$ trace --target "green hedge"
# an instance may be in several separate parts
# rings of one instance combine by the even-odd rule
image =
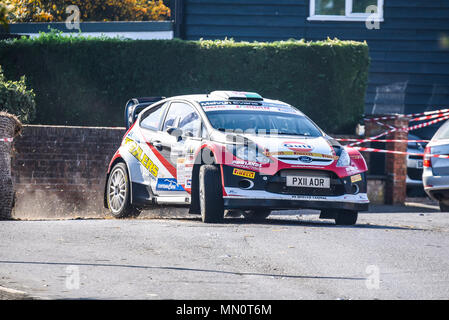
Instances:
[[[254,91],[266,97],[282,100],[298,107],[328,132],[352,133],[356,123],[364,111],[364,101],[369,63],[367,43],[333,40],[310,42],[293,40],[268,43],[254,43],[229,41],[131,40],[66,37],[50,32],[34,39],[0,41],[0,62],[4,67],[6,76],[13,79],[26,74],[28,82],[36,94],[37,112],[35,123],[104,126],[123,126],[123,107],[128,98],[142,96],[169,96],[194,93],[205,93],[215,90],[231,90]]]
[[[36,108],[35,101],[35,95],[33,90],[28,90],[25,84],[26,80],[24,75],[17,81],[13,81],[5,79],[1,65],[0,67],[0,112],[4,111],[14,115],[23,123],[30,123],[35,117]]]

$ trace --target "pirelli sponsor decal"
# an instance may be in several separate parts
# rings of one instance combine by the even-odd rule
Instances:
[[[140,162],[142,166],[148,170],[152,176],[156,178],[158,174],[159,169],[153,162],[146,153],[144,153],[141,147],[133,140],[127,137],[126,136],[124,145],[128,146],[128,151]]]
[[[355,174],[357,175],[351,176],[351,182],[354,183],[362,180],[362,176],[359,174]]]
[[[254,179],[255,175],[255,172],[250,171],[241,169],[234,168],[233,171],[233,175],[239,176],[247,178]]]
[[[291,155],[306,156],[323,158],[336,160],[340,157],[333,155],[329,155],[318,153],[305,152],[295,151],[280,151],[278,152],[264,152],[264,155],[269,156],[274,156]]]

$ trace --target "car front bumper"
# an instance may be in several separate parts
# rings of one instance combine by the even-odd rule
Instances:
[[[365,173],[358,174],[354,177],[348,176],[349,177],[340,178],[332,172],[321,170],[284,170],[284,174],[280,171],[274,175],[268,176],[262,175],[257,172],[242,170],[249,176],[245,177],[240,173],[236,174],[233,167],[227,166],[223,166],[224,190],[223,196],[224,200],[224,205],[226,209],[243,209],[266,208],[272,210],[293,209],[302,208],[322,210],[323,209],[343,209],[357,211],[368,211],[369,201],[367,194],[367,190],[366,177]],[[288,187],[286,184],[286,175],[300,175],[304,174],[319,175],[327,175],[330,179],[330,188],[306,188]],[[245,179],[247,184],[246,188],[240,184]]]
[[[357,211],[367,211],[369,207],[369,200],[366,193],[360,193],[355,195],[329,196],[315,196],[278,194],[255,190],[253,191],[246,191],[246,196],[232,196],[228,194],[233,194],[233,188],[226,188],[228,196],[224,196],[224,205],[226,209],[246,209],[267,208],[271,210],[296,209],[300,208],[321,210],[326,209],[341,209]]]

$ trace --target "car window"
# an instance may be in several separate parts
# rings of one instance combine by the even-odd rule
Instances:
[[[317,137],[322,135],[320,131],[313,122],[303,115],[295,114],[289,114],[278,112],[260,112],[237,110],[228,110],[224,111],[211,111],[206,113],[212,126],[216,129],[223,131],[242,131],[253,130],[259,133],[269,133],[285,135],[300,135],[304,136]]]
[[[175,126],[182,131],[183,136],[188,135],[189,132],[193,136],[198,137],[200,132],[201,124],[201,120],[198,114],[193,107],[185,103],[177,102],[171,103],[171,105],[166,117],[163,129],[164,131],[171,127]]]
[[[145,113],[142,117],[140,123],[141,127],[152,130],[159,130],[161,119],[165,109],[166,109],[167,103],[166,103],[159,106],[154,107],[147,111]]]
[[[438,130],[432,140],[447,139],[449,139],[449,121],[446,121]]]

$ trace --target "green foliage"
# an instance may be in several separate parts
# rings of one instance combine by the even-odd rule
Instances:
[[[0,111],[5,111],[16,116],[24,123],[30,123],[35,117],[35,95],[32,90],[27,90],[25,82],[25,76],[22,76],[19,81],[11,81],[6,80],[0,66]]]
[[[145,41],[83,38],[78,36],[64,37],[56,33],[49,33],[34,39],[20,39],[0,42],[0,61],[9,77],[17,77],[26,73],[29,82],[36,93],[37,117],[34,123],[107,126],[121,126],[123,122],[123,107],[128,98],[142,96],[170,96],[195,93],[207,93],[214,90],[234,90],[255,91],[268,98],[278,99],[292,104],[308,115],[328,132],[352,133],[355,125],[364,111],[364,101],[369,62],[367,43],[333,40],[309,42],[295,40],[267,43],[235,42],[231,40],[208,41],[155,40]]]

